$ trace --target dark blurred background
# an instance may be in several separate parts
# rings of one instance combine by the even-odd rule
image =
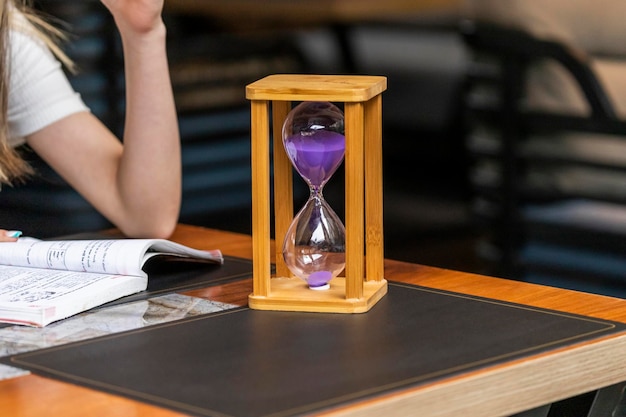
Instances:
[[[244,97],[246,84],[275,73],[365,74],[382,75],[388,77],[388,89],[383,95],[385,257],[468,271],[481,271],[481,262],[475,255],[475,244],[478,234],[471,221],[468,209],[469,196],[460,112],[460,94],[468,54],[458,34],[458,1],[440,2],[448,5],[428,7],[423,11],[395,16],[376,15],[340,22],[318,19],[291,19],[287,13],[271,21],[257,21],[249,15],[234,20],[193,11],[187,12],[166,1],[165,19],[167,24],[172,77],[179,114],[183,145],[184,193],[180,222],[250,233],[250,181],[249,104]],[[69,76],[72,83],[95,113],[115,132],[120,133],[123,125],[123,78],[120,46],[114,26],[106,11],[97,0],[39,0],[36,4],[42,10],[58,18],[70,36],[66,49],[79,66],[79,73]],[[4,202],[0,212],[6,222],[28,234],[52,236],[105,227],[106,222],[31,155],[42,174],[34,182],[14,190],[3,190]],[[332,206],[342,211],[342,185],[330,182],[325,193]],[[27,224],[19,224],[28,212],[33,215]],[[41,203],[32,208],[32,198],[39,198]]]
[[[623,184],[625,146],[626,124],[616,116],[582,49],[571,55],[573,48],[508,27],[497,27],[463,18],[463,0],[314,1],[277,0],[263,3],[245,0],[166,0],[164,18],[168,28],[168,52],[182,140],[183,162],[183,201],[180,222],[246,233],[251,232],[250,104],[245,98],[245,86],[268,75],[280,73],[384,75],[389,83],[383,98],[384,237],[386,258],[626,297],[625,271],[626,195]],[[99,0],[36,0],[35,5],[70,35],[65,48],[80,70],[68,77],[87,104],[120,137],[124,120],[124,76],[120,42],[113,21]],[[45,238],[101,229],[111,226],[28,149],[22,149],[39,173],[29,183],[1,190],[0,217],[6,225],[30,235]],[[590,101],[591,115],[573,115],[534,109],[528,106],[527,83],[530,74],[549,60],[555,60],[581,82]],[[326,187],[323,194],[340,215],[343,211],[342,174],[340,170]],[[304,204],[308,190],[296,176],[296,209]],[[610,147],[605,148],[590,131],[610,136]],[[560,87],[542,90],[562,93]]]

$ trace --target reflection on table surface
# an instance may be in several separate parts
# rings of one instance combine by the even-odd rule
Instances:
[[[52,323],[45,327],[41,328],[16,325],[0,328],[0,357],[2,357],[89,339],[97,337],[140,328],[150,325],[162,323],[193,316],[221,311],[237,307],[238,306],[180,294],[169,294],[134,302],[94,309],[63,320]],[[28,374],[28,372],[10,366],[0,365],[0,380]]]

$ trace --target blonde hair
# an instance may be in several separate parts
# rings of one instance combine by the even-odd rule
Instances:
[[[9,131],[8,126],[8,90],[10,83],[9,34],[10,30],[17,30],[22,31],[43,41],[65,66],[74,70],[73,62],[62,52],[57,41],[64,39],[64,34],[59,30],[48,23],[32,9],[29,0],[0,0],[0,183],[9,185],[22,180],[33,172],[30,166],[8,142]],[[17,19],[15,12],[20,11],[26,18],[26,22],[22,19]]]

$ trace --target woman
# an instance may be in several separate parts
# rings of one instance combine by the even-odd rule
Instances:
[[[40,20],[30,13],[23,0],[0,0],[0,50],[2,61],[0,68],[1,97],[0,110],[0,183],[9,184],[19,181],[31,172],[12,148],[24,142],[38,154],[99,211],[129,237],[168,237],[176,226],[181,200],[181,171],[180,144],[175,106],[171,89],[165,44],[166,30],[161,15],[164,0],[101,0],[113,16],[121,36],[125,62],[126,90],[126,115],[123,144],[87,109],[79,97],[71,88],[61,69],[62,54],[51,55],[56,48],[44,33]],[[15,241],[14,237],[3,229],[0,233],[0,241]]]

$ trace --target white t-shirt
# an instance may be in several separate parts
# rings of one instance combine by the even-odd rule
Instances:
[[[24,143],[24,137],[74,113],[89,110],[82,100],[79,94],[73,90],[62,69],[60,63],[48,48],[39,40],[17,30],[11,30],[9,34],[9,62],[10,72],[8,106],[9,143],[14,147]]]

